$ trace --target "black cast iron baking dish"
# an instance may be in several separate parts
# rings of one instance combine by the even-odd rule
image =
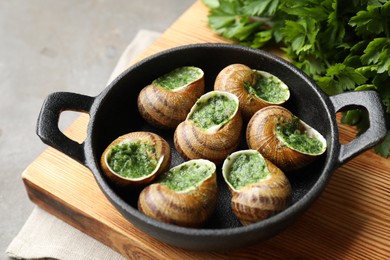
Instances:
[[[246,246],[270,238],[293,223],[321,194],[336,168],[358,154],[372,147],[382,139],[386,132],[383,107],[375,91],[350,92],[329,97],[322,93],[313,81],[291,64],[272,54],[262,51],[231,44],[194,44],[173,48],[154,55],[139,62],[128,69],[109,85],[102,93],[95,97],[66,92],[59,92],[49,95],[44,102],[38,119],[37,133],[43,142],[57,149],[90,169],[101,189],[109,200],[127,220],[144,232],[168,244],[192,250],[223,250]],[[327,152],[312,164],[300,171],[287,175],[293,187],[293,203],[286,210],[266,220],[247,226],[241,226],[230,210],[230,193],[218,174],[219,184],[218,206],[206,226],[200,229],[185,228],[163,223],[147,217],[139,212],[136,207],[139,190],[121,190],[108,181],[100,168],[99,159],[107,145],[120,135],[134,131],[151,131],[164,137],[171,145],[173,154],[172,167],[184,161],[176,152],[173,145],[173,131],[155,129],[147,124],[140,116],[137,109],[137,97],[140,90],[154,79],[176,68],[187,65],[197,66],[203,69],[205,73],[206,91],[211,90],[217,73],[224,67],[234,63],[242,63],[252,68],[267,71],[277,76],[289,86],[291,93],[290,99],[285,106],[310,125],[314,127],[326,138],[328,147]],[[335,112],[358,107],[369,111],[370,128],[363,134],[347,144],[340,145]],[[90,118],[86,140],[80,144],[67,138],[58,128],[58,123],[61,112],[67,110],[89,113]],[[244,141],[239,149],[245,149],[246,145]]]

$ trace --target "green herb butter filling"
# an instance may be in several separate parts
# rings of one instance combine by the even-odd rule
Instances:
[[[284,123],[278,124],[276,127],[276,134],[289,146],[300,152],[310,154],[319,154],[323,152],[325,147],[323,143],[319,139],[314,136],[309,135],[307,131],[302,127],[299,119],[295,117],[291,121]]]
[[[231,163],[229,173],[227,177],[227,181],[233,186],[233,188],[237,190],[249,184],[253,183],[258,182],[266,178],[270,175],[266,162],[262,156],[258,153],[241,153],[235,157]]]
[[[213,168],[207,164],[198,163],[189,161],[173,168],[160,176],[157,182],[165,185],[172,190],[178,192],[185,191],[194,187],[195,187],[204,180],[211,176],[213,172]]]
[[[189,117],[189,120],[191,120],[197,125],[202,128],[207,129],[221,124],[227,121],[235,112],[238,106],[236,102],[227,96],[225,95],[215,95],[205,100],[200,100],[195,104],[196,108],[193,112]]]
[[[256,79],[255,84],[252,85],[248,83],[244,85],[248,93],[255,95],[255,96],[268,102],[276,104],[287,100],[289,96],[289,90],[287,86],[279,79],[271,74],[262,72],[262,73],[255,71],[256,75]]]
[[[160,77],[153,81],[153,84],[157,85],[169,90],[173,90],[184,86],[195,81],[200,78],[201,78],[202,74],[202,71],[198,68],[190,66],[185,66],[187,67],[181,67],[174,70]]]
[[[155,147],[151,144],[137,141],[139,142],[127,142],[123,143],[113,146],[109,155],[107,159],[109,165],[112,171],[125,178],[139,178],[150,175],[154,171],[158,164],[158,159],[156,155]]]

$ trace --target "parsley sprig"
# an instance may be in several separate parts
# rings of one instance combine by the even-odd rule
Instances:
[[[203,0],[210,10],[208,21],[210,28],[224,37],[236,43],[256,48],[265,48],[269,46],[278,46],[289,60],[315,80],[323,91],[329,95],[333,95],[348,91],[369,90],[374,90],[378,92],[385,107],[388,124],[390,127],[390,1],[384,0],[351,0],[347,1],[335,0]],[[362,110],[350,110],[343,115],[342,123],[356,125],[360,133],[364,132],[368,126],[367,114]],[[382,143],[375,147],[375,151],[387,158],[390,154],[390,130]]]

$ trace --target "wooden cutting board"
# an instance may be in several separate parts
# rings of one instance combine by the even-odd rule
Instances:
[[[228,252],[193,252],[167,245],[143,233],[123,218],[110,203],[100,190],[92,174],[89,170],[63,154],[51,148],[47,148],[24,172],[22,176],[30,199],[39,206],[82,231],[107,245],[129,259],[217,259],[257,258],[266,259],[318,258],[325,259],[390,259],[390,162],[371,151],[363,153],[335,171],[325,191],[309,210],[292,226],[280,234],[271,239],[254,246],[239,249]],[[183,14],[139,59],[168,48],[185,44],[209,42],[227,42],[207,28],[207,16],[208,10],[199,0]],[[85,139],[88,115],[82,114],[64,133],[74,140],[81,142]],[[341,124],[340,129],[340,142],[345,143],[354,138],[354,129]]]

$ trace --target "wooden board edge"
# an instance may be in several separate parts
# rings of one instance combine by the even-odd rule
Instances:
[[[90,217],[86,214],[65,201],[62,200],[53,194],[50,194],[36,185],[27,178],[25,178],[25,171],[22,175],[22,179],[26,189],[29,199],[38,206],[73,227],[111,248],[120,254],[127,258],[132,258],[135,256],[139,257],[143,259],[150,258],[150,250],[151,248],[142,244],[137,240],[132,239],[132,237],[127,236],[107,225],[97,219]],[[163,255],[159,254],[160,259],[168,259],[168,256],[163,257]],[[92,230],[99,230],[99,232],[92,232]]]

